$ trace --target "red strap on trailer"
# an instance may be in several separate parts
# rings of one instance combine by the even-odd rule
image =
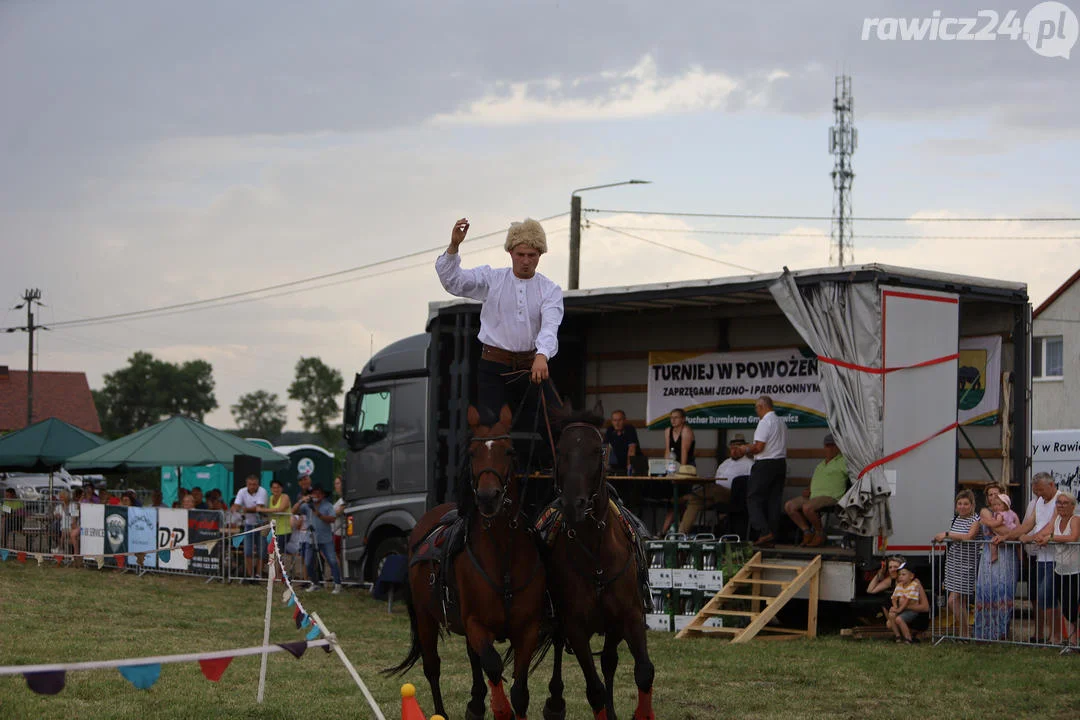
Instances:
[[[958,359],[958,353],[949,355],[925,361],[910,365],[885,368],[878,368],[863,366],[832,358],[822,356],[818,355],[818,360],[827,364],[833,365],[844,368],[878,375],[882,375],[904,370],[931,366]]]
[[[937,437],[958,427],[959,422],[954,422],[930,436],[918,442],[901,449],[868,465],[859,473],[858,478],[860,479],[873,468],[880,466],[910,452]]]

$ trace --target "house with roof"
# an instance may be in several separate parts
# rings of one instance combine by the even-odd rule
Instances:
[[[1033,311],[1033,321],[1031,365],[1032,369],[1032,426],[1034,430],[1080,429],[1080,270],[1078,270]]]
[[[33,422],[55,417],[87,431],[98,434],[103,430],[86,375],[82,372],[54,371],[35,371],[33,379]],[[28,372],[11,369],[6,366],[0,366],[0,433],[15,431],[27,426]]]

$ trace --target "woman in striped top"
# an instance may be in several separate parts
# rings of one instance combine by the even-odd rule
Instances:
[[[977,544],[972,542],[980,533],[980,523],[975,511],[974,493],[970,490],[965,489],[956,495],[955,508],[956,514],[948,531],[937,534],[934,538],[934,542],[939,543],[945,541],[966,541],[959,544],[951,544],[947,549],[944,577],[944,588],[948,593],[948,606],[955,622],[959,622],[959,635],[967,638],[970,634],[970,627],[968,621],[968,607],[975,590],[978,554]]]

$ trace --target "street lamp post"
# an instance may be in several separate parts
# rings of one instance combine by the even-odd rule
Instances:
[[[626,185],[648,184],[652,181],[634,179],[626,181],[586,187],[573,190],[571,197],[571,208],[570,229],[568,289],[573,290],[579,288],[581,227],[581,200],[579,193],[587,191]]]

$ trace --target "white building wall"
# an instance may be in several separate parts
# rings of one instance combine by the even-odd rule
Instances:
[[[1033,342],[1035,337],[1059,335],[1063,337],[1063,378],[1059,380],[1044,380],[1034,379],[1032,383],[1033,401],[1032,405],[1033,429],[1038,430],[1071,429],[1080,428],[1080,282],[1076,282],[1033,320]]]

